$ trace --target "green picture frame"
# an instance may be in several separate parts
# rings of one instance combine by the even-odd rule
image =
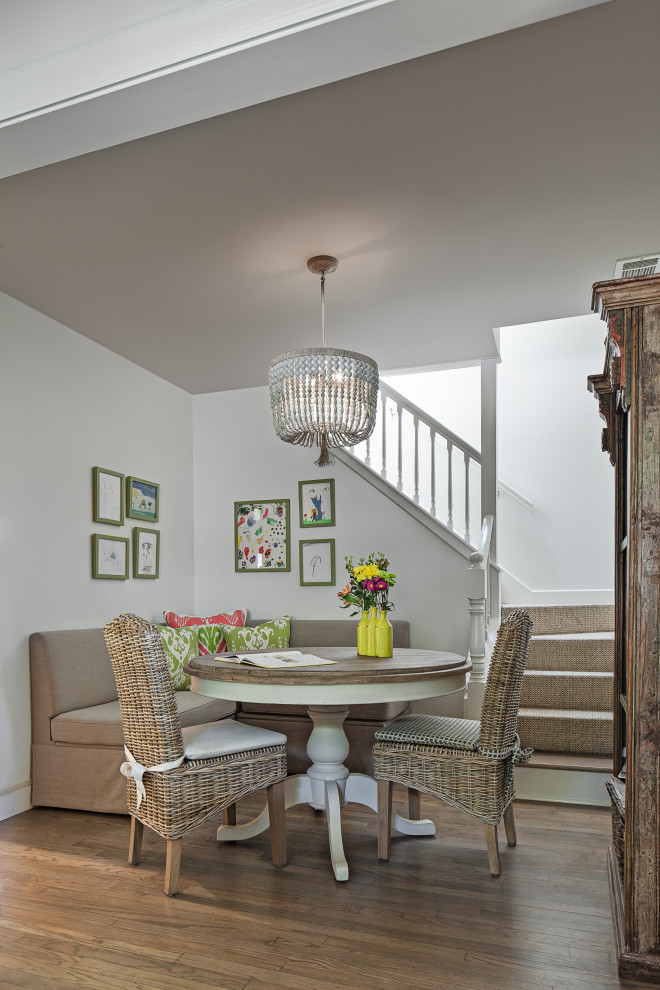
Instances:
[[[302,481],[298,481],[299,503],[299,523],[301,528],[305,529],[335,526],[335,493],[334,478]]]
[[[234,501],[234,552],[235,572],[240,573],[270,573],[287,572],[291,570],[289,533],[290,527],[290,499],[275,499]]]
[[[93,469],[93,509],[92,516],[94,522],[119,526],[124,524],[124,474],[97,466]]]
[[[159,578],[160,531],[138,526],[133,528],[133,546],[132,550],[133,562],[133,577],[143,579],[155,579]]]
[[[96,579],[125,580],[129,578],[129,538],[97,533],[92,535],[92,577]]]
[[[132,476],[126,476],[126,515],[131,518],[155,523],[159,518],[159,484]]]
[[[336,585],[335,560],[335,539],[306,540],[304,539],[299,541],[300,586],[332,586]]]

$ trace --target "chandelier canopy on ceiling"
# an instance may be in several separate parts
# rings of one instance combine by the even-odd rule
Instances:
[[[306,348],[284,353],[271,360],[269,371],[269,385],[274,428],[278,437],[286,442],[310,447],[315,443],[320,447],[320,455],[315,463],[321,466],[331,463],[329,447],[352,446],[368,438],[375,428],[379,379],[377,364],[368,356],[352,351],[326,347],[325,306],[325,277],[337,269],[338,259],[328,256],[316,256],[308,260],[307,267],[313,273],[321,276],[321,312],[322,346],[318,348]]]

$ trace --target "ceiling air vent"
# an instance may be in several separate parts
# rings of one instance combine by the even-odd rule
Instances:
[[[613,278],[631,278],[640,276],[651,275],[660,273],[660,252],[654,252],[647,255],[633,258],[617,260]]]

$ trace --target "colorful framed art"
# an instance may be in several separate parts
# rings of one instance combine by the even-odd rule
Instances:
[[[124,522],[124,475],[120,473],[99,467],[93,467],[93,521],[113,525],[121,526]]]
[[[92,534],[92,578],[126,580],[129,576],[129,538],[108,536],[101,534]]]
[[[234,502],[235,572],[273,572],[290,570],[289,534],[290,499],[273,499],[275,500],[240,501]]]
[[[335,520],[334,479],[324,479],[312,481],[302,481],[298,482],[299,492],[299,520],[301,528],[310,528],[324,526],[335,526]]]
[[[133,578],[149,578],[154,579],[159,577],[160,531],[139,527],[134,527],[133,532]]]
[[[133,476],[127,476],[126,481],[126,513],[128,517],[153,522],[158,521],[159,513],[159,485]]]
[[[335,542],[333,538],[326,540],[299,540],[300,586],[323,585],[335,585]]]

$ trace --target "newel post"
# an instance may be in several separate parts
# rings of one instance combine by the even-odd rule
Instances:
[[[472,666],[470,681],[485,682],[486,676],[485,656],[486,652],[487,571],[482,554],[475,552],[470,556],[470,565],[467,572],[468,600],[470,619],[469,649]]]

